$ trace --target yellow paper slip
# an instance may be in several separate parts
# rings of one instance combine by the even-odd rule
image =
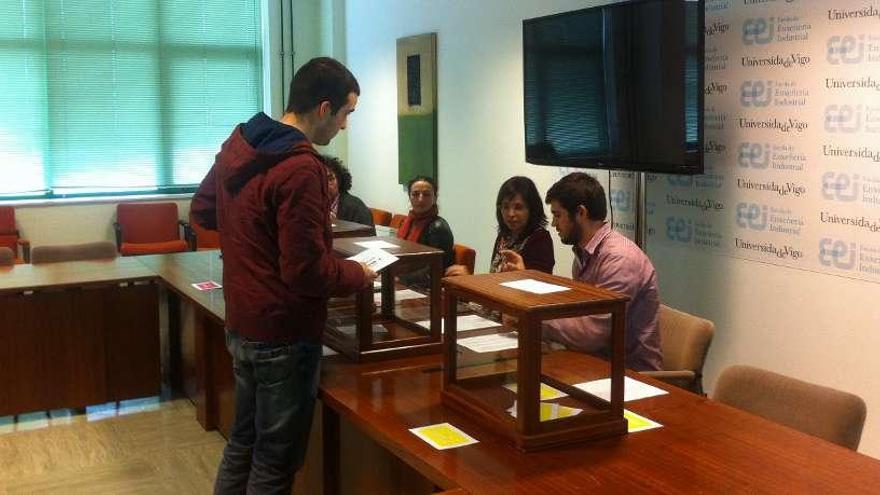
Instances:
[[[545,401],[565,397],[568,395],[563,392],[558,390],[546,384],[542,383],[540,387],[540,400]],[[505,384],[504,387],[513,392],[516,393],[518,388],[516,383]]]
[[[582,409],[573,408],[553,403],[548,403],[542,402],[540,405],[540,421],[544,422],[574,416],[582,412]],[[513,417],[517,417],[516,402],[513,405],[508,411]]]
[[[478,443],[478,441],[461,430],[454,426],[448,423],[443,423],[410,429],[411,432],[435,448],[441,450],[450,449]]]
[[[628,422],[628,432],[632,433],[661,427],[664,426],[654,421],[639,415],[631,411],[624,409],[624,416]]]

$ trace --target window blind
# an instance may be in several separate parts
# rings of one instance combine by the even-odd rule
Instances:
[[[0,2],[0,65],[3,69],[0,88],[0,197],[30,198],[150,192],[179,192],[192,190],[207,172],[220,145],[236,123],[245,120],[261,108],[262,72],[259,0],[18,0]]]

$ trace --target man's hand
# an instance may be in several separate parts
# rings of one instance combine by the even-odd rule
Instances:
[[[452,265],[447,268],[445,272],[445,276],[450,276],[471,275],[466,266],[455,264],[457,265]]]
[[[377,277],[377,273],[375,272],[367,265],[365,263],[359,262],[363,270],[365,282],[364,281],[365,287],[372,287],[374,281]]]
[[[498,252],[503,256],[504,260],[501,265],[501,272],[522,270],[526,270],[522,256],[514,251],[505,249]]]

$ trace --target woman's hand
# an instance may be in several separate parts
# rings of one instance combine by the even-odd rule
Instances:
[[[452,265],[447,268],[445,272],[445,276],[453,276],[470,275],[470,273],[466,266],[455,264],[457,265]]]
[[[514,251],[505,249],[498,252],[503,256],[504,260],[501,264],[500,271],[505,272],[509,271],[526,270],[522,256]]]

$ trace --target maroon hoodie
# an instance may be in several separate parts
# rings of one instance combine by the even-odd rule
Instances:
[[[223,282],[226,307],[226,327],[245,338],[261,341],[297,341],[320,342],[327,315],[328,296],[349,294],[365,287],[363,271],[358,263],[333,256],[326,169],[316,151],[304,136],[283,152],[266,152],[264,148],[256,149],[243,136],[244,126],[239,126],[223,145],[213,165],[192,200],[191,211],[196,221],[205,227],[219,230],[224,264]]]

